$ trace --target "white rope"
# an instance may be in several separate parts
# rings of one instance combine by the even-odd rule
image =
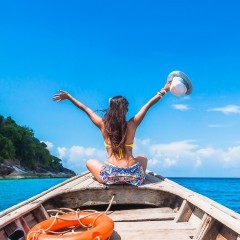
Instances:
[[[97,219],[98,218],[102,215],[104,214],[108,214],[107,213],[109,210],[112,204],[113,200],[115,196],[116,195],[113,195],[111,200],[110,201],[109,205],[105,212],[104,213],[100,213],[94,220],[92,224],[93,226],[94,224]]]
[[[73,229],[68,230],[60,232],[60,231],[57,232],[49,230],[55,223],[57,219],[63,220],[66,221],[72,221],[72,219],[68,219],[64,218],[64,215],[66,215],[70,213],[76,213],[76,217],[80,225],[81,226],[87,228],[93,228],[96,220],[102,215],[105,214],[107,214],[112,204],[112,203],[115,196],[114,194],[111,199],[107,209],[102,213],[97,212],[99,211],[91,210],[86,210],[80,211],[80,209],[75,210],[68,208],[61,208],[58,210],[55,209],[49,210],[46,212],[52,213],[56,213],[55,215],[51,215],[50,213],[51,218],[55,218],[54,219],[51,224],[47,229],[40,229],[36,231],[30,232],[34,234],[33,235],[32,240],[38,240],[38,236],[42,233],[60,234],[64,234],[71,231],[74,233],[77,228],[79,228],[79,226],[75,227],[72,227]],[[88,225],[84,225],[81,221],[83,219],[93,215],[97,213],[99,213],[95,218],[92,223]],[[90,212],[90,213],[86,215],[81,217],[79,216],[81,212]],[[100,240],[100,236],[96,236],[95,240]],[[111,235],[109,238],[110,239]]]

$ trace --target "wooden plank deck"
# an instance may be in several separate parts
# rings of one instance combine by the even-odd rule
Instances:
[[[177,213],[172,210],[171,208],[166,207],[164,208],[155,208],[139,209],[125,210],[109,212],[108,215],[115,222],[127,222],[146,221],[162,221],[169,220],[167,221],[173,220],[176,216]]]
[[[116,193],[114,201],[123,204],[131,203],[131,199],[135,199],[133,202],[138,198],[145,201],[145,203],[153,203],[157,198],[159,202],[162,198],[167,204],[171,200],[169,196],[177,197],[184,200],[181,210],[177,213],[178,207],[164,207],[166,205],[154,205],[157,206],[164,206],[157,208],[133,209],[110,212],[109,216],[115,221],[115,230],[110,240],[139,239],[139,235],[143,239],[185,240],[192,239],[200,230],[196,228],[202,222],[204,223],[198,213],[204,213],[214,219],[216,219],[240,235],[240,215],[213,201],[201,195],[191,191],[181,186],[176,183],[157,175],[150,173],[146,175],[146,179],[141,187],[137,187],[126,185],[115,185],[107,186],[96,181],[89,172],[85,172],[60,184],[9,209],[0,213],[0,230],[15,219],[24,216],[38,208],[43,208],[43,204],[47,202],[48,200],[60,195],[66,199],[61,201],[78,201],[80,197],[84,203],[92,203],[97,195],[100,200],[95,201],[101,203],[101,199],[106,195],[110,193]],[[196,207],[191,211],[191,206]],[[4,234],[1,230],[0,236]],[[224,238],[231,239],[237,240],[234,238]],[[80,194],[83,190],[83,195]],[[225,234],[224,230],[222,234]]]
[[[114,231],[110,239],[111,240],[130,240],[128,239],[135,240],[143,239],[154,240],[160,239],[167,240],[189,240],[193,238],[195,230],[189,223],[176,223],[172,221],[143,221],[141,222],[116,222],[114,227]]]
[[[154,240],[158,239],[171,240],[188,240],[192,238],[197,228],[189,223],[184,222],[178,223],[174,222],[174,217],[175,219],[177,213],[171,208],[166,207],[164,208],[156,208],[138,209],[115,211],[107,215],[113,219],[114,223],[114,231],[110,239],[111,240],[136,240],[143,239]]]

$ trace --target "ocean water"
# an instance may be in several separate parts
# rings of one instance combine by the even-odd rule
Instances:
[[[203,195],[210,198],[231,209],[239,213],[240,213],[240,178],[170,178],[170,179],[187,188]],[[8,180],[0,180],[0,212],[14,205],[38,194],[48,189],[53,186],[62,182],[66,180],[66,178],[48,178],[44,179],[30,179]]]
[[[240,213],[240,178],[168,178],[183,186],[193,191],[201,194],[227,207],[233,210],[238,213]]]
[[[28,179],[0,180],[0,211],[2,211],[25,200],[38,194],[66,180],[66,178],[41,178],[39,179]]]

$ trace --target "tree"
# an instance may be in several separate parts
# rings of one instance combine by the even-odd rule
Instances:
[[[0,135],[0,153],[1,159],[14,159],[15,157],[15,149],[13,143],[9,139],[5,137],[1,134]]]
[[[33,130],[27,127],[18,126],[15,121],[10,117],[5,118],[0,115],[0,159],[4,160],[5,159],[10,159],[14,160],[19,163],[23,166],[28,168],[34,170],[39,167],[51,167],[59,170],[62,166],[60,159],[50,154],[45,143],[41,142],[36,138],[35,139]]]
[[[62,160],[54,156],[51,156],[52,160],[51,163],[51,167],[58,169],[62,167],[61,161]]]

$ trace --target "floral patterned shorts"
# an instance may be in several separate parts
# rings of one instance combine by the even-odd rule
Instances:
[[[136,186],[140,186],[144,180],[145,178],[145,174],[143,169],[139,162],[137,162],[137,163],[129,167],[124,168],[113,165],[109,163],[107,163],[103,166],[102,167],[100,172],[100,176],[103,182],[106,184],[125,183],[130,184]]]

